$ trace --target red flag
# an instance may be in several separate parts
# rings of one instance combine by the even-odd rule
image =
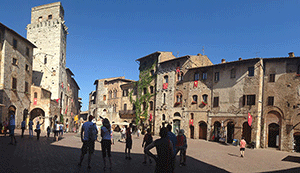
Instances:
[[[66,106],[65,114],[67,114],[67,112],[68,106]]]
[[[37,105],[37,98],[34,98],[34,102],[33,105]]]
[[[177,73],[181,72],[180,71],[180,67],[177,67],[176,70]]]
[[[152,113],[150,113],[150,116],[149,121],[152,121],[153,115],[152,117]]]
[[[198,81],[194,81],[194,87],[197,87],[198,83]]]
[[[163,89],[167,89],[168,87],[168,83],[164,83],[163,85]]]
[[[59,97],[58,99],[56,99],[57,104],[58,103],[60,99]]]
[[[62,89],[64,87],[63,83],[62,81],[61,85]]]
[[[194,126],[193,121],[193,119],[190,119],[189,122],[190,127],[191,125]]]
[[[252,117],[250,113],[248,113],[248,125],[251,126],[252,124]]]

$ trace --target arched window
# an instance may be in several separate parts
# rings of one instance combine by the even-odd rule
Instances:
[[[113,94],[115,95],[113,95],[115,99],[116,97],[117,99],[117,89],[116,91],[115,89]]]
[[[116,104],[114,104],[113,107],[113,112],[116,112]]]
[[[112,91],[109,91],[109,99],[113,98],[112,97]]]
[[[154,92],[154,87],[152,86],[150,86],[150,93],[153,94]]]
[[[127,109],[127,104],[125,102],[124,107],[125,112]]]
[[[179,92],[176,96],[176,101],[177,103],[181,103],[182,101],[182,94],[180,93]]]
[[[177,75],[177,81],[183,81],[183,72],[178,72]]]
[[[136,107],[134,103],[133,106],[133,110],[136,110]]]
[[[144,95],[147,94],[147,88],[143,88],[143,93]]]
[[[198,96],[196,95],[191,96],[193,97],[193,103],[197,103]]]
[[[164,83],[168,83],[168,76],[166,76],[168,75],[164,76]]]
[[[153,103],[154,102],[150,101],[150,110],[153,110]]]
[[[162,115],[162,120],[165,121],[166,117],[165,118],[165,114]]]
[[[146,109],[146,102],[143,102],[143,111],[147,110]]]
[[[202,94],[203,101],[207,103],[208,95],[204,94],[203,96]]]

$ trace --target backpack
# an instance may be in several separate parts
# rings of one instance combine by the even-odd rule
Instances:
[[[97,129],[93,123],[92,126],[91,124],[88,130],[88,140],[91,141],[95,141],[97,138]]]

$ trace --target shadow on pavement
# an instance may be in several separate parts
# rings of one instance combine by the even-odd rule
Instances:
[[[275,173],[299,173],[300,172],[300,168],[289,168],[291,169],[279,170],[275,171],[265,172],[263,173],[272,173],[270,172]]]
[[[83,144],[78,140],[70,142],[69,140],[61,139],[61,143],[54,143],[53,138],[41,137],[39,141],[34,138],[30,138],[27,136],[21,139],[18,135],[17,138],[18,143],[16,146],[8,145],[10,138],[8,137],[0,137],[0,172],[17,172],[21,173],[34,172],[52,173],[59,172],[69,173],[80,172],[103,172],[103,162],[102,153],[99,149],[98,143],[92,158],[91,167],[90,171],[87,168],[87,156],[86,154],[81,167],[77,166],[81,152],[80,146]],[[132,160],[125,160],[125,154],[121,152],[112,152],[112,172],[120,173],[129,172],[134,172],[153,173],[155,169],[155,163],[143,165],[144,154],[133,153],[131,154]],[[175,173],[183,172],[187,172],[191,173],[195,172],[228,172],[225,170],[214,166],[188,156],[187,157],[187,166],[179,167],[179,156],[177,156],[176,161]],[[75,147],[67,147],[65,145],[73,146]],[[65,146],[59,146],[64,144]]]
[[[300,163],[300,157],[294,156],[288,156],[283,159],[281,160],[283,161],[287,161],[291,162]],[[300,172],[300,171],[299,170],[299,172]]]
[[[239,155],[228,153],[228,155],[236,157],[242,157]]]

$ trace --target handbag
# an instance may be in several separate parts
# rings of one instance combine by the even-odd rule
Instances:
[[[36,132],[37,132],[37,129],[33,130]]]

